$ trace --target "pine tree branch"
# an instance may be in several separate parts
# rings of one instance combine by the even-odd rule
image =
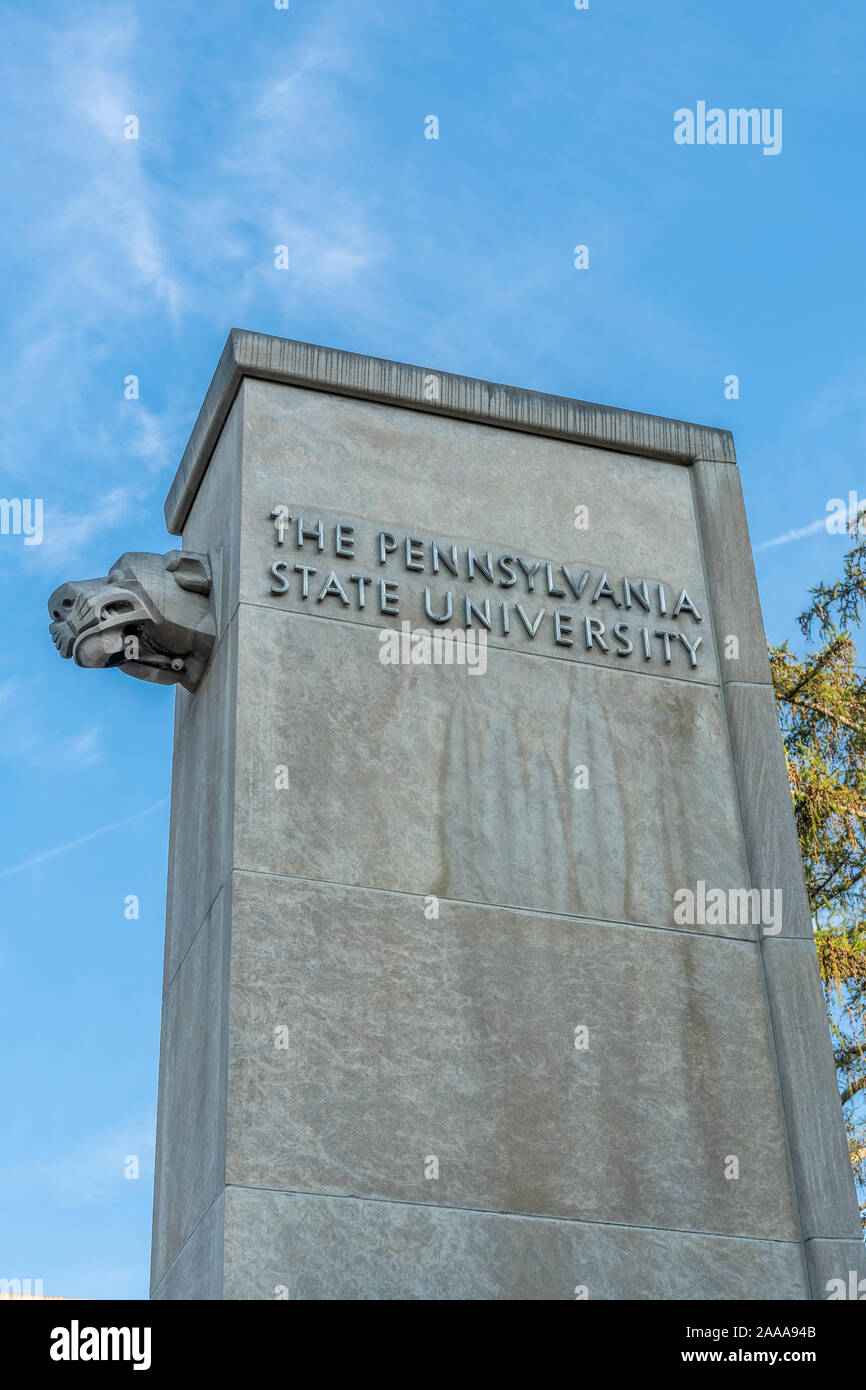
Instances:
[[[866,1075],[852,1082],[841,1095],[840,1099],[842,1106],[849,1102],[856,1094],[866,1088]]]
[[[840,647],[849,643],[850,639],[847,634],[843,633],[833,640],[824,651],[817,656],[798,682],[789,691],[779,692],[778,698],[785,701],[793,701],[793,697],[819,673],[837,653]]]
[[[813,896],[816,898],[823,894],[826,888],[841,871],[840,865],[831,869],[826,878],[813,886]],[[860,869],[848,878],[838,891],[847,895],[854,886],[862,879],[864,870]]]
[[[787,702],[799,708],[804,708],[825,718],[832,722],[843,726],[858,734],[866,734],[866,726],[852,722],[835,712],[815,702],[799,699],[791,699]]]

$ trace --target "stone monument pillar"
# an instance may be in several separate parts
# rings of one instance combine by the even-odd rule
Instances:
[[[158,682],[177,682],[152,1273],[155,1299],[826,1299],[829,1281],[866,1271],[733,443],[730,433],[240,331],[232,331],[166,503],[168,526],[184,547],[164,557],[125,556],[95,592],[67,585],[52,597],[57,644],[85,664],[113,664]]]

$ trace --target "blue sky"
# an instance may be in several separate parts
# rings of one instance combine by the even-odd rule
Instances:
[[[768,633],[793,639],[809,585],[838,571],[846,542],[822,529],[828,498],[866,492],[862,147],[863,2],[596,0],[579,12],[571,0],[292,1],[287,12],[267,0],[4,6],[2,184],[2,496],[45,499],[43,544],[0,535],[0,570],[5,596],[0,683],[2,810],[0,853],[0,1277],[43,1278],[45,1292],[87,1297],[146,1297],[173,702],[170,690],[60,662],[47,636],[46,596],[61,580],[102,575],[124,549],[168,550],[161,505],[231,325],[734,429]],[[673,112],[703,100],[710,106],[783,109],[783,151],[773,158],[754,146],[677,146]],[[290,247],[290,270],[273,268],[277,244]],[[589,247],[589,269],[573,268],[575,245]],[[140,399],[123,398],[128,374],[140,377]],[[126,895],[139,895],[139,920],[124,918]],[[724,399],[727,375],[740,377],[740,399]],[[139,116],[139,140],[123,137],[128,114]],[[140,1179],[123,1177],[129,1154],[140,1158]],[[439,117],[439,140],[423,138],[429,114]]]

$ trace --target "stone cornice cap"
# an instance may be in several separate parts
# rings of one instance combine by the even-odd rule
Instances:
[[[687,465],[701,459],[736,464],[733,438],[730,431],[495,383],[373,357],[232,328],[209,387],[164,507],[168,532],[180,534],[242,379],[246,376],[371,400]]]

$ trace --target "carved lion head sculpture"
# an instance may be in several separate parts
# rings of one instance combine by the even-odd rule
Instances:
[[[205,669],[216,637],[210,602],[211,572],[206,556],[174,550],[164,555],[131,551],[120,556],[105,578],[65,583],[54,591],[48,601],[51,636],[62,658],[71,657],[77,665],[90,668],[116,667],[130,676],[162,684],[178,683],[194,691]]]

